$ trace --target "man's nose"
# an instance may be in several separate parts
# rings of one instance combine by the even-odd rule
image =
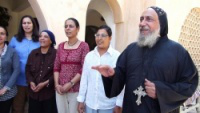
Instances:
[[[70,26],[68,26],[67,29],[68,31],[70,28]]]
[[[144,20],[141,20],[140,22],[140,26],[145,26],[146,24],[145,18]]]

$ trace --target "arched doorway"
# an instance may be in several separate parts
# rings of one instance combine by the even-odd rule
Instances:
[[[92,34],[89,36],[94,36],[95,29],[97,29],[94,27],[98,27],[105,24],[112,28],[112,39],[111,44],[114,48],[115,47],[116,33],[116,24],[122,22],[122,13],[120,8],[117,2],[118,1],[106,0],[91,0],[88,6],[87,12],[86,27],[86,37],[89,35],[87,34]],[[93,41],[89,41],[88,38],[86,38],[86,42],[90,43],[89,44],[89,45],[93,45]],[[115,12],[118,11],[118,14]],[[95,39],[90,38],[93,40]],[[93,27],[93,28],[91,27],[92,25]],[[92,28],[93,30],[93,31],[91,30]],[[91,32],[93,33],[90,33]]]
[[[96,45],[95,40],[95,36],[94,36],[99,26],[104,25],[106,25],[105,21],[103,17],[100,13],[95,10],[90,9],[90,10],[87,11],[87,15],[86,26],[85,41],[89,44],[90,50],[93,50]]]
[[[29,3],[31,8],[32,8],[33,11],[35,15],[35,17],[37,17],[38,22],[40,26],[39,25],[40,29],[40,30],[44,30],[44,29],[48,28],[47,25],[47,24],[42,11],[37,1],[38,0],[28,0]]]

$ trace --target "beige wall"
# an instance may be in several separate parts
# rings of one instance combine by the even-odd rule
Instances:
[[[138,28],[139,18],[143,10],[147,7],[151,5],[155,4],[155,0],[105,0],[101,0],[101,4],[104,4],[97,7],[95,7],[98,12],[103,15],[105,19],[107,24],[112,28],[113,32],[115,32],[113,37],[115,48],[116,48],[120,51],[124,50],[125,47],[130,43],[136,40],[136,39],[138,32]],[[74,1],[66,0],[28,0],[30,3],[40,23],[41,26],[45,26],[45,25],[41,25],[41,23],[47,24],[46,25],[47,26],[42,28],[47,28],[51,30],[55,33],[56,37],[57,43],[67,40],[67,37],[65,35],[63,25],[64,27],[64,22],[67,18],[72,17],[76,18],[80,23],[81,28],[78,37],[81,40],[85,40],[85,34],[86,18],[86,14],[88,9],[94,9],[94,8],[91,4],[89,5],[90,2],[95,4],[100,1],[98,0],[72,0]],[[104,9],[111,9],[109,10],[105,10],[104,12]]]
[[[115,47],[120,51],[124,50],[127,45],[136,40],[138,31],[139,18],[144,9],[150,6],[155,4],[160,7],[164,9],[168,13],[169,29],[169,37],[174,40],[177,41],[180,34],[181,26],[182,26],[187,15],[188,15],[192,8],[196,7],[200,7],[200,1],[198,0],[140,0],[101,0],[102,3],[99,8],[99,11],[104,17],[107,21],[107,24],[113,28],[115,40]],[[81,28],[78,37],[81,40],[85,40],[86,13],[88,9],[94,9],[93,6],[89,6],[89,3],[93,2],[95,3],[100,0],[55,0],[28,0],[31,5],[32,6],[20,12],[12,12],[9,3],[12,0],[0,0],[0,5],[8,8],[10,13],[13,18],[10,22],[10,24],[7,30],[11,31],[9,37],[13,36],[17,32],[18,24],[20,18],[27,13],[38,18],[40,25],[41,30],[46,29],[52,30],[56,36],[57,43],[68,40],[65,35],[63,25],[64,27],[64,22],[67,18],[72,17],[76,18],[80,23]],[[104,10],[106,6],[109,10]]]
[[[33,17],[36,17],[34,12],[33,11],[31,7],[29,7],[24,10],[18,13],[19,17],[19,22],[21,18],[22,17],[25,15],[29,15]]]
[[[143,10],[150,6],[155,4],[155,0],[121,0],[120,3],[124,4],[121,6],[122,8],[124,19],[125,20],[121,23],[118,23],[116,26],[116,34],[118,38],[117,37],[116,44],[116,48],[120,51],[124,50],[124,48],[126,48],[128,44],[132,43],[132,42],[136,41],[138,33],[138,29],[139,19]]]
[[[89,3],[88,8],[88,10],[95,10],[99,12],[104,18],[105,19],[105,23],[110,27],[111,27],[112,31],[112,38],[111,43],[112,47],[115,47],[116,43],[115,45],[115,42],[118,37],[116,37],[116,31],[115,33],[116,29],[115,31],[116,27],[114,17],[113,10],[110,6],[107,1],[103,0],[99,1],[100,0],[93,0]]]
[[[54,33],[56,37],[57,45],[57,47],[59,43],[67,40],[67,37],[65,36],[64,29],[64,22],[67,18],[72,17],[76,18],[79,21],[80,25],[80,31],[78,35],[78,38],[81,40],[85,40],[85,32],[87,7],[89,0],[72,0],[74,1],[68,0],[28,0],[32,7],[39,21],[41,26],[42,26],[41,29],[48,29],[54,32]]]
[[[95,2],[100,0],[91,0],[93,1],[87,0],[82,1],[78,0],[72,0],[74,1],[66,0],[56,0],[58,1],[50,0],[28,0],[36,15],[39,21],[39,22],[43,29],[49,29],[53,31],[56,37],[57,44],[59,44],[59,43],[67,40],[67,37],[65,36],[64,29],[64,22],[67,18],[72,17],[76,18],[79,21],[80,25],[80,30],[78,36],[79,39],[81,40],[85,40],[85,34],[86,18],[86,14],[88,9],[94,9],[89,6],[89,3],[97,3]],[[99,12],[103,15],[108,25],[111,23],[114,23],[114,20],[112,16],[111,17],[110,16],[111,15],[112,15],[112,9],[110,10],[106,10],[104,9],[108,9],[111,7],[105,2],[107,1],[103,0],[101,2],[101,4],[105,4],[100,7],[102,9],[100,10],[96,10]],[[115,31],[114,24],[111,24],[111,29],[112,27],[114,32]],[[43,23],[47,25],[46,26],[44,25],[43,24]],[[111,12],[111,13],[108,13],[108,11]],[[110,17],[110,18],[108,18],[108,15]],[[108,0],[111,1],[113,0]]]
[[[158,6],[164,9],[165,10],[166,10],[168,17],[169,31],[169,35],[168,33],[169,38],[175,41],[178,41],[178,39],[180,35],[181,28],[184,23],[185,20],[187,16],[190,12],[193,9],[191,8],[199,7],[200,9],[200,0],[156,0],[156,2],[157,6]]]

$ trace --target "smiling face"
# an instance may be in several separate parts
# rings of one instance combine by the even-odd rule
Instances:
[[[140,34],[145,36],[150,34],[157,30],[160,26],[159,21],[158,15],[157,14],[152,8],[147,8],[149,9],[145,10],[140,18],[139,29],[140,27]]]
[[[140,19],[139,30],[138,40],[137,43],[140,47],[144,47],[147,46],[151,48],[152,47],[156,44],[157,41],[160,36],[160,27],[159,20],[157,14],[153,9],[149,8],[142,14],[142,15]]]
[[[108,49],[110,44],[111,38],[111,36],[110,38],[106,30],[104,29],[99,29],[97,33],[95,35],[95,39],[98,49]]]
[[[22,27],[25,33],[32,33],[33,31],[33,24],[30,18],[29,17],[25,17],[22,21]]]
[[[0,45],[3,44],[5,43],[3,42],[5,42],[7,37],[6,34],[6,30],[2,27],[0,25]]]
[[[50,38],[48,34],[45,32],[41,32],[41,33],[39,37],[40,46],[46,48],[46,47],[50,47],[52,43]]]
[[[78,29],[74,21],[72,20],[66,20],[65,25],[65,31],[66,35],[68,38],[72,38],[76,37],[79,31],[79,27]]]

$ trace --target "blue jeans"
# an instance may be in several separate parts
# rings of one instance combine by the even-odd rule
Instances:
[[[95,110],[91,108],[90,109],[87,105],[85,111],[86,109],[86,113],[113,113],[113,108],[111,109],[99,109]]]

